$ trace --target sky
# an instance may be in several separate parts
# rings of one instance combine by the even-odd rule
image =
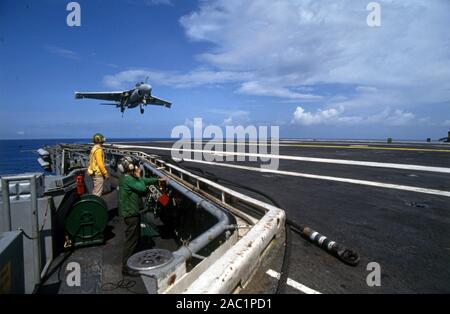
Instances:
[[[32,138],[87,138],[100,131],[108,138],[168,138],[176,125],[193,126],[193,118],[202,118],[204,125],[217,125],[224,129],[228,125],[279,126],[281,138],[413,139],[446,137],[450,124],[450,0],[377,1],[380,7],[380,26],[370,27],[367,21],[369,0],[277,0],[142,0],[80,0],[81,26],[67,26],[67,1],[59,0],[24,1],[20,0],[1,0],[0,5],[0,139]],[[148,76],[154,95],[173,102],[172,109],[148,105],[143,116],[136,110],[126,110],[123,118],[117,108],[98,105],[102,101],[74,99],[74,91],[105,91],[129,89]]]

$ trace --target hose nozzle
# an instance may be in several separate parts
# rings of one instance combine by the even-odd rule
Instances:
[[[302,229],[303,236],[323,249],[329,252],[345,263],[352,266],[356,266],[359,262],[360,258],[358,253],[339,244],[334,241],[329,240],[327,237],[319,233],[308,227]]]

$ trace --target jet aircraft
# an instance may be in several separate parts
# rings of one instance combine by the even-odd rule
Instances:
[[[171,108],[171,102],[159,98],[152,95],[152,86],[143,82],[138,82],[133,89],[123,91],[103,92],[75,92],[75,99],[81,99],[85,98],[112,101],[111,103],[101,103],[104,105],[115,105],[123,113],[126,108],[131,109],[139,106],[142,114],[144,113],[144,106],[149,105],[166,106],[164,107]]]

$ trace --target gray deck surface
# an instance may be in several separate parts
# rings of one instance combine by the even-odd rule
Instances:
[[[448,196],[406,191],[383,187],[378,187],[269,173],[264,173],[202,164],[185,162],[181,165],[197,167],[223,178],[257,189],[271,196],[286,210],[287,217],[299,224],[309,226],[333,240],[355,249],[361,256],[360,264],[356,267],[347,266],[317,247],[292,233],[291,252],[289,263],[289,278],[308,287],[323,293],[450,293],[450,200]],[[450,145],[407,143],[397,144],[353,142],[332,142],[291,141],[282,143],[279,154],[284,155],[418,165],[450,168]],[[349,165],[303,161],[281,160],[279,170],[318,175],[371,181],[446,191],[450,191],[450,174],[446,173]],[[381,287],[367,287],[366,277],[370,273],[366,269],[368,262],[378,262],[381,267]],[[172,147],[172,142],[137,142],[133,145],[145,146]],[[170,151],[136,148],[154,154],[170,156]],[[259,167],[259,162],[240,162],[234,161],[229,164]],[[299,293],[297,289],[287,286],[285,293]],[[266,201],[261,195],[251,195]],[[255,286],[252,291],[259,291]]]

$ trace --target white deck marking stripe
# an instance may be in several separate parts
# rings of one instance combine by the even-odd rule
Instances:
[[[450,153],[450,149],[436,149],[424,148],[402,147],[393,147],[379,146],[357,145],[348,144],[344,145],[338,145],[331,143],[329,144],[325,143],[321,144],[291,143],[283,144],[283,142],[279,142],[279,146],[290,147],[318,148],[325,148],[348,149],[354,149],[377,150],[400,151],[412,151],[435,152],[441,152]],[[235,145],[246,146],[269,146],[272,144],[270,143],[235,143]],[[192,143],[203,143],[201,142],[195,141]]]
[[[258,172],[267,173],[271,173],[292,176],[303,177],[307,178],[324,180],[348,183],[362,185],[378,187],[401,190],[415,192],[420,193],[437,195],[441,196],[450,197],[450,192],[446,191],[430,189],[418,187],[409,186],[393,184],[372,181],[353,179],[336,177],[316,175],[296,172],[286,171],[277,170],[265,169],[254,167],[242,166],[230,164],[213,162],[193,160],[194,159],[183,159],[186,161],[196,163],[200,163],[232,168],[240,169]]]
[[[198,153],[210,153],[210,154],[227,156],[228,155],[237,156],[256,157],[268,159],[271,158],[275,159],[290,160],[311,162],[328,163],[336,164],[353,165],[371,167],[375,167],[388,168],[410,170],[444,173],[450,173],[450,168],[442,167],[435,167],[416,165],[391,163],[362,161],[338,159],[319,158],[298,156],[251,153],[230,152],[222,151],[218,152],[209,150],[187,149],[183,149],[182,151]],[[124,145],[115,145],[120,148],[134,148],[158,150],[169,151],[179,151],[179,149],[164,147],[146,146]]]
[[[290,278],[287,279],[287,284],[292,287],[306,294],[321,294],[321,293],[304,285],[299,283],[295,281]],[[281,276],[280,273],[277,272],[271,269],[270,269],[265,273],[268,275],[279,280]]]

